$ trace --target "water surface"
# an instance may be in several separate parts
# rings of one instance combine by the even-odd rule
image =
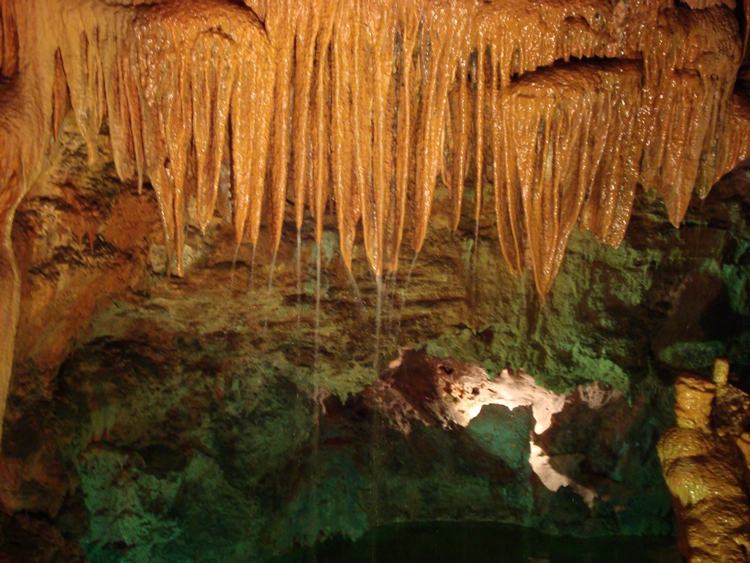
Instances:
[[[618,537],[587,539],[552,536],[530,529],[507,525],[483,523],[422,523],[390,525],[378,528],[356,541],[333,539],[322,542],[313,549],[299,549],[284,557],[273,560],[273,563],[306,563],[315,561],[321,563],[682,563],[673,538]]]

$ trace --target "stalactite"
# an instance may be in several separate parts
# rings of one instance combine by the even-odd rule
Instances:
[[[359,219],[360,202],[354,178],[352,151],[353,125],[352,82],[351,70],[353,52],[352,35],[352,20],[347,15],[350,8],[342,7],[342,11],[335,24],[335,37],[333,42],[331,55],[332,63],[331,152],[332,180],[339,234],[339,246],[346,267],[351,271],[352,249],[354,242],[356,226]]]
[[[638,117],[641,76],[640,68],[632,63],[579,63],[529,74],[511,86],[503,96],[493,101],[493,150],[497,172],[495,176],[496,209],[501,240],[508,259],[521,268],[520,252],[528,247],[537,288],[541,296],[546,295],[561,264],[567,241],[582,212],[581,227],[592,230],[602,241],[617,245],[623,233],[621,217],[629,217],[635,188],[640,148],[636,123]],[[508,194],[518,194],[520,205]]]
[[[475,84],[476,97],[474,105],[475,145],[475,194],[475,208],[474,212],[475,228],[477,232],[481,214],[482,204],[484,172],[485,124],[485,111],[486,107],[485,96],[486,72],[485,60],[486,52],[483,29],[480,27],[477,39],[478,43]],[[454,214],[461,214],[458,209]]]
[[[471,108],[469,86],[469,62],[466,48],[461,48],[462,55],[458,65],[457,90],[453,120],[454,136],[452,180],[452,196],[453,218],[452,225],[454,230],[457,229],[460,219],[462,206],[464,187],[467,171],[467,162],[469,145],[470,123],[470,114]]]
[[[197,44],[193,45],[190,69],[190,77],[192,96],[193,129],[196,158],[197,194],[196,200],[199,225],[204,233],[213,215],[217,196],[229,111],[229,105],[236,75],[235,62],[232,57],[230,41],[221,34],[200,34]]]
[[[363,9],[362,2],[354,2],[353,10],[354,17],[352,39],[352,121],[354,145],[354,185],[355,195],[359,200],[359,209],[363,224],[369,220],[365,216],[367,212],[363,203],[368,192],[368,184],[372,179],[372,90],[371,85],[372,75],[365,45],[367,38],[361,37],[366,32],[363,27],[362,13]],[[374,267],[371,261],[370,265]]]
[[[458,5],[446,6],[436,6],[426,14],[423,26],[421,56],[425,58],[423,65],[422,84],[422,96],[417,137],[417,156],[416,189],[414,201],[412,237],[411,244],[416,254],[420,251],[426,235],[435,186],[443,151],[445,119],[448,91],[454,79],[461,43],[458,39],[466,30],[468,19]]]
[[[104,78],[98,43],[100,30],[96,21],[85,21],[90,18],[82,18],[79,14],[64,12],[69,18],[63,17],[64,35],[61,39],[60,47],[73,110],[79,130],[86,144],[90,165],[95,161],[97,153],[96,140],[99,135],[105,112]]]
[[[297,17],[293,6],[287,1],[271,2],[263,12],[266,16],[266,28],[276,64],[273,101],[274,105],[272,145],[271,151],[270,192],[268,200],[269,217],[268,222],[272,249],[275,255],[280,243],[282,232],[287,186],[291,140],[291,124],[293,60]],[[262,77],[269,81],[271,77]]]
[[[526,129],[516,130],[507,121],[507,113],[501,105],[498,81],[502,68],[500,64],[494,64],[492,68],[491,81],[491,135],[493,175],[493,185],[495,193],[495,209],[497,220],[497,228],[503,254],[512,272],[517,273],[522,272],[524,261],[524,226],[521,220],[521,186],[530,184],[537,167],[533,159],[536,155],[537,128],[545,123],[530,116],[520,124]],[[523,147],[527,150],[516,155],[527,161],[515,166],[513,155],[502,148],[520,145],[516,136],[533,140],[532,145]],[[498,61],[499,47],[495,44],[491,44],[492,61]]]
[[[385,257],[385,248],[386,220],[389,216],[391,201],[390,196],[391,182],[393,175],[393,127],[394,113],[389,94],[393,86],[393,69],[392,65],[395,36],[395,27],[391,11],[373,10],[362,16],[365,23],[361,29],[362,52],[367,56],[361,60],[372,60],[372,81],[360,81],[371,91],[364,95],[366,107],[360,119],[365,122],[371,121],[371,125],[363,128],[368,143],[370,134],[372,139],[372,148],[365,152],[369,161],[365,165],[371,171],[362,183],[361,199],[362,203],[362,221],[366,253],[376,277],[382,277]]]
[[[61,129],[63,120],[68,110],[69,100],[67,82],[65,77],[61,54],[58,48],[55,53],[55,65],[52,94],[52,134],[55,141],[57,141],[60,129]]]
[[[400,33],[400,66],[396,87],[397,118],[394,192],[392,204],[392,215],[388,222],[388,269],[395,272],[398,268],[399,255],[406,221],[409,180],[412,169],[413,155],[411,150],[413,134],[413,114],[415,87],[413,61],[420,24],[417,13],[400,3],[397,15]]]
[[[122,177],[131,177],[135,171],[140,183],[143,167],[154,188],[165,227],[168,250],[175,252],[177,273],[182,275],[182,252],[185,223],[186,197],[195,195],[198,225],[205,231],[217,204],[222,163],[227,161],[226,146],[231,154],[233,193],[233,219],[238,244],[248,228],[251,243],[257,242],[264,198],[267,155],[272,111],[272,90],[265,77],[273,75],[274,61],[257,22],[245,12],[227,7],[228,13],[210,13],[209,22],[205,22],[206,13],[175,14],[154,9],[141,12],[134,22],[134,38],[123,31],[116,35],[129,38],[120,41],[115,56],[104,50],[107,103],[115,162]],[[222,27],[219,23],[232,16],[234,25]],[[195,176],[195,193],[187,190]]]
[[[322,241],[323,233],[324,214],[328,195],[328,189],[330,182],[330,151],[329,144],[330,116],[329,105],[331,81],[330,76],[330,55],[329,50],[334,23],[334,19],[338,2],[334,0],[329,0],[322,15],[321,32],[318,40],[315,60],[317,68],[315,88],[314,109],[315,123],[313,141],[313,177],[312,192],[310,200],[310,211],[315,223],[315,239],[319,248]]]
[[[232,94],[231,107],[231,136],[234,224],[237,244],[241,243],[246,227],[249,231],[248,236],[253,248],[257,245],[260,230],[265,189],[266,165],[270,135],[271,119],[270,109],[273,103],[272,88],[264,80],[267,70],[274,67],[269,59],[264,60],[261,52],[255,57],[246,58],[241,61],[236,84]]]
[[[644,104],[649,110],[649,116],[643,126],[645,132],[643,161],[641,165],[641,179],[645,189],[656,188],[664,200],[673,225],[678,226],[684,215],[694,190],[705,198],[716,174],[714,170],[717,130],[724,121],[741,55],[736,19],[726,7],[701,10],[678,7],[660,13],[655,30],[648,36],[648,45],[643,45],[646,90]]]
[[[750,96],[744,88],[734,93],[728,114],[724,135],[720,139],[717,154],[716,174],[713,181],[717,181],[739,163],[750,157]]]
[[[589,190],[584,201],[581,219],[581,229],[590,230],[599,241],[617,248],[624,238],[626,226],[631,214],[642,151],[642,124],[643,114],[641,104],[642,70],[628,63],[617,66],[607,65],[599,72],[594,84],[589,83],[594,94],[592,128],[588,130],[592,161],[588,166],[582,166],[581,170],[588,169],[591,175],[588,179]]]
[[[18,70],[19,56],[19,41],[15,10],[17,9],[14,0],[2,0],[0,3],[0,77],[10,78],[14,76]]]
[[[293,158],[294,172],[293,176],[294,188],[295,222],[298,231],[302,228],[304,217],[305,198],[307,193],[309,181],[310,137],[310,95],[312,86],[316,40],[319,29],[320,7],[318,3],[313,2],[304,6],[299,12],[296,27],[295,50],[295,64],[293,74],[293,89],[294,95],[293,118]]]
[[[293,194],[295,226],[301,229],[307,205],[315,223],[315,239],[320,244],[327,202],[333,198],[343,261],[350,269],[356,230],[361,219],[367,258],[376,277],[398,268],[399,250],[407,227],[413,251],[419,252],[425,240],[437,182],[448,183],[451,195],[451,226],[456,229],[464,212],[464,186],[471,167],[474,179],[474,220],[479,225],[485,168],[491,166],[499,240],[512,271],[532,267],[540,294],[546,294],[560,265],[567,239],[575,223],[614,247],[623,239],[637,183],[659,190],[675,225],[681,220],[693,191],[704,197],[713,182],[743,154],[742,104],[729,102],[742,48],[730,2],[693,2],[676,6],[668,0],[620,2],[556,2],[543,11],[516,3],[307,0],[249,1],[250,10],[236,4],[209,0],[160,3],[112,7],[90,0],[78,7],[59,6],[62,27],[48,43],[55,71],[44,95],[51,100],[50,130],[56,137],[68,98],[92,160],[98,135],[106,118],[117,172],[124,179],[150,180],[159,203],[168,245],[180,274],[187,199],[195,197],[197,225],[204,231],[214,216],[224,164],[231,166],[231,201],[222,202],[222,216],[231,213],[237,244],[246,239],[255,247],[265,220],[275,254],[282,232],[288,184]],[[0,1],[2,75],[15,74],[19,58],[18,4]],[[629,64],[595,66],[573,60],[592,57],[643,59],[642,73]],[[640,90],[630,83],[636,73],[643,80]],[[582,92],[576,80],[593,88]]]

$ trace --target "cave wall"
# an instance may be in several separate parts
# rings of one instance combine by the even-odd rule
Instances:
[[[453,232],[449,191],[439,184],[429,240],[407,277],[412,256],[404,256],[403,274],[384,283],[380,342],[375,342],[378,290],[361,249],[353,254],[354,289],[332,230],[325,229],[319,294],[314,231],[303,230],[301,294],[298,290],[295,235],[283,236],[270,286],[267,248],[242,246],[236,258],[232,227],[217,216],[202,235],[197,221],[187,230],[184,277],[168,277],[159,217],[135,183],[120,183],[109,166],[86,167],[82,142],[70,120],[63,125],[61,151],[54,167],[19,209],[14,227],[15,250],[25,274],[14,377],[1,459],[4,549],[12,561],[114,560],[176,561],[186,557],[259,560],[324,536],[359,536],[372,526],[397,521],[475,519],[521,523],[550,531],[586,535],[672,533],[674,522],[654,446],[660,434],[673,423],[670,376],[683,370],[706,372],[717,354],[731,357],[737,385],[748,377],[748,179],[740,167],[692,207],[680,231],[672,228],[661,202],[647,194],[640,198],[623,245],[615,251],[598,245],[590,234],[575,232],[555,289],[542,305],[530,276],[514,277],[500,257],[491,214],[484,215],[477,240],[470,219]],[[598,380],[620,396],[601,410],[573,404],[538,441],[561,470],[600,494],[591,508],[571,486],[550,492],[528,467],[530,410],[488,406],[467,427],[448,430],[417,425],[408,437],[392,430],[389,414],[362,407],[357,397],[377,379],[375,356],[384,367],[400,347],[423,348],[430,356],[480,366],[493,376],[507,367],[526,369],[540,384],[562,393]],[[107,162],[108,145],[102,136],[100,162]],[[82,315],[60,315],[61,306]]]

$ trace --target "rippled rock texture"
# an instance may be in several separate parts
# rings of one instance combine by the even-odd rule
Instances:
[[[679,548],[686,559],[691,562],[718,561],[729,563],[747,561],[750,550],[750,505],[747,492],[747,484],[750,480],[748,451],[750,418],[750,397],[727,382],[730,365],[725,360],[717,360],[712,380],[689,374],[682,374],[675,383],[676,395],[675,405],[676,425],[662,436],[657,446],[665,477],[673,498],[675,511],[680,521]]]

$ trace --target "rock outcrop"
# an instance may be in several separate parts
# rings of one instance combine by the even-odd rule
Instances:
[[[750,419],[750,397],[736,389],[728,388],[727,380],[729,367],[725,360],[717,360],[712,381],[690,374],[680,375],[675,382],[676,395],[675,400],[676,426],[663,435],[657,446],[667,484],[673,496],[675,509],[679,523],[679,544],[681,552],[689,563],[717,562],[726,563],[742,563],[750,561],[750,504],[746,485],[750,468],[740,451],[745,441],[747,424]]]

